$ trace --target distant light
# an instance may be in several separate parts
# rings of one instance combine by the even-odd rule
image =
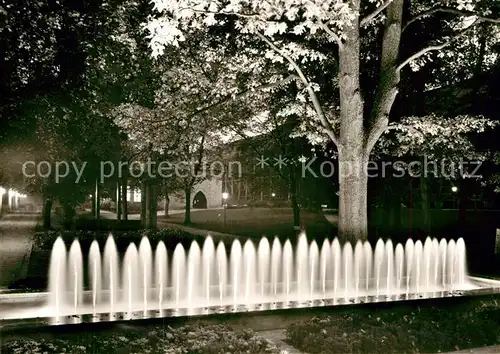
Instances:
[[[274,192],[271,194],[273,198],[274,196],[275,198],[276,194]]]
[[[326,204],[321,205],[322,208],[326,208],[329,206]]]
[[[457,192],[458,190],[459,189],[455,186],[452,186],[451,190],[453,191],[451,192]]]
[[[222,198],[225,200],[228,199],[229,195],[227,192],[223,192],[222,194]]]

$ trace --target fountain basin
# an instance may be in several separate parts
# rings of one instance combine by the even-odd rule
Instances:
[[[166,301],[161,309],[154,303],[150,302],[146,309],[143,303],[134,303],[132,307],[124,302],[115,305],[114,313],[110,313],[109,306],[105,304],[94,307],[87,302],[76,309],[68,305],[61,309],[59,313],[55,313],[53,307],[49,305],[49,292],[34,293],[0,294],[0,327],[9,328],[21,323],[31,323],[37,326],[70,324],[96,322],[108,322],[124,320],[141,320],[145,319],[192,316],[196,317],[208,315],[238,313],[251,313],[282,310],[304,309],[314,307],[325,307],[395,302],[417,301],[425,299],[434,299],[495,294],[500,294],[500,281],[485,278],[469,277],[466,285],[461,289],[447,290],[433,289],[423,292],[416,292],[394,291],[391,295],[379,294],[375,291],[366,292],[362,294],[346,293],[341,296],[324,297],[323,294],[314,294],[311,298],[298,301],[291,295],[280,295],[274,298],[264,298],[248,303],[246,298],[235,303],[233,298],[226,298],[221,301],[209,303],[198,301],[195,307],[184,302]],[[83,294],[84,299],[91,299],[91,291],[87,291]]]
[[[44,293],[0,294],[0,320],[4,326],[8,321],[31,320],[53,325],[190,316],[217,314],[259,312],[270,310],[291,309],[440,298],[498,292],[500,288],[499,281],[467,276],[465,240],[450,241],[427,238],[425,242],[408,240],[405,245],[398,244],[394,246],[391,240],[378,240],[374,248],[367,242],[340,245],[338,239],[324,241],[320,248],[314,240],[309,243],[305,234],[301,234],[294,248],[289,240],[282,245],[276,237],[271,244],[264,236],[257,245],[248,239],[242,246],[239,240],[234,240],[228,254],[223,243],[215,245],[211,237],[207,237],[202,248],[194,241],[188,250],[178,243],[172,254],[168,252],[163,242],[159,241],[154,251],[147,237],[143,237],[138,248],[132,242],[123,256],[118,254],[112,234],[108,237],[102,254],[96,240],[92,243],[88,255],[83,256],[78,240],[74,240],[68,252],[62,238],[55,241],[51,256],[49,271],[48,291]]]

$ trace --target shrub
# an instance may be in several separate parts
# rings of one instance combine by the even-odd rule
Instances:
[[[439,306],[431,306],[421,307],[417,309],[409,307],[347,310],[327,316],[315,317],[311,319],[294,323],[288,327],[286,333],[287,341],[300,350],[305,350],[309,353],[318,353],[325,354],[337,352],[348,353],[392,353],[447,352],[462,349],[500,344],[500,308],[495,297],[490,300],[466,300],[462,302]]]
[[[250,330],[236,330],[224,325],[201,325],[191,326],[187,325],[176,329],[169,327],[154,328],[148,332],[143,330],[119,329],[109,332],[79,334],[75,333],[56,337],[58,339],[16,339],[3,344],[1,348],[1,353],[66,353],[70,354],[81,353],[173,353],[186,354],[190,353],[205,354],[223,354],[227,353],[238,354],[248,353],[257,354],[280,354],[279,348],[267,339],[261,337],[256,333]]]
[[[187,249],[194,240],[201,246],[207,235],[195,234],[176,228],[165,228],[167,229],[153,230],[117,231],[110,232],[96,231],[72,230],[44,231],[36,232],[34,236],[34,241],[33,248],[35,251],[40,250],[51,250],[54,243],[58,237],[61,237],[68,249],[73,241],[77,239],[80,243],[83,252],[87,252],[92,242],[96,240],[102,250],[109,235],[112,234],[119,252],[124,252],[132,241],[138,246],[143,236],[147,235],[152,247],[156,247],[156,245],[161,239],[165,244],[168,249],[175,249],[176,245],[180,243]],[[229,243],[233,240],[225,238],[225,242]],[[216,243],[219,240],[214,237]]]

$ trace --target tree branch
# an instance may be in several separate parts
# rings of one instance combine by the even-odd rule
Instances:
[[[412,19],[407,22],[403,28],[403,31],[407,29],[411,24],[420,19],[434,14],[435,13],[439,12],[455,14],[461,16],[468,16],[466,17],[474,16],[482,22],[500,23],[500,19],[489,18],[489,17],[480,16],[473,12],[444,7],[439,7],[430,9],[419,14]]]
[[[323,30],[335,40],[339,47],[341,47],[342,46],[342,42],[339,36],[330,29],[325,23],[321,22],[320,21],[320,25]]]
[[[272,83],[263,84],[258,86],[249,88],[240,92],[236,94],[226,96],[215,102],[204,107],[198,109],[191,113],[186,116],[187,119],[191,118],[207,111],[232,100],[243,97],[244,95],[260,90],[266,90],[281,86],[286,84],[295,80],[301,80],[298,76],[292,74],[285,78],[276,82]],[[165,121],[158,121],[155,123],[160,124],[166,122],[170,122],[170,120]]]
[[[252,14],[244,14],[236,12],[213,11],[196,9],[188,7],[183,7],[185,8],[181,8],[178,10],[179,12],[184,11],[192,11],[196,13],[207,14],[219,15],[234,16],[245,18],[256,18],[261,19],[261,17],[258,13]]]
[[[451,44],[462,35],[469,31],[471,29],[478,23],[482,22],[479,18],[470,25],[453,36],[447,41],[441,44],[429,46],[422,49],[405,60],[397,67],[398,72],[412,61],[416,59],[429,52],[434,51],[440,50]]]
[[[396,68],[401,40],[401,31],[404,0],[393,0],[387,4],[387,16],[384,28],[380,66],[380,73],[379,83],[373,104],[371,115],[367,125],[367,133],[365,137],[366,152],[368,156],[389,123],[389,118],[392,107],[398,92],[398,87],[400,80],[399,72]]]
[[[362,27],[369,23],[371,21],[389,6],[393,1],[394,0],[386,0],[383,4],[371,13],[365,17],[360,21],[360,27]]]
[[[326,130],[329,137],[335,144],[339,149],[339,141],[335,133],[333,128],[330,123],[327,119],[323,112],[318,98],[304,74],[298,65],[291,57],[281,50],[260,32],[256,32],[257,36],[262,40],[270,47],[279,54],[290,63],[290,65],[294,68],[307,90],[316,112],[318,115],[322,124]]]

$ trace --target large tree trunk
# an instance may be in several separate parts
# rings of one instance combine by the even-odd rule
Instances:
[[[51,229],[51,215],[53,202],[52,198],[48,197],[50,198],[45,198],[43,208],[43,213],[42,211],[43,217],[43,228],[46,229]]]
[[[188,225],[191,224],[191,213],[190,215],[191,207],[191,191],[192,187],[188,187],[186,188],[185,189],[185,213],[184,224]]]
[[[342,153],[339,153],[339,161],[341,165],[339,172],[339,238],[343,241],[355,242],[358,240],[367,240],[368,236],[367,203],[367,189],[368,181],[367,174],[363,172],[367,163],[366,157],[346,156]],[[348,167],[352,171],[347,171]]]
[[[367,177],[364,171],[367,163],[365,143],[365,137],[363,117],[364,105],[360,90],[360,52],[359,21],[356,17],[351,24],[346,24],[345,36],[346,40],[339,48],[339,60],[340,114],[340,136],[338,149],[339,171],[339,223],[338,228],[339,238],[343,241],[367,240],[368,235],[367,210]],[[360,7],[359,0],[352,0],[352,11],[357,12]]]
[[[383,36],[379,85],[374,98],[370,117],[364,122],[364,102],[361,95],[360,78],[360,41],[359,18],[355,17],[345,26],[344,39],[339,48],[340,123],[340,137],[337,145],[339,161],[339,237],[345,241],[367,240],[368,234],[367,209],[367,187],[368,177],[366,171],[369,156],[374,146],[387,127],[391,109],[398,91],[398,85],[400,80],[399,71],[397,65],[401,35],[402,12],[404,0],[393,0],[387,8],[386,22]],[[360,0],[350,0],[352,13],[359,13],[360,7]]]

